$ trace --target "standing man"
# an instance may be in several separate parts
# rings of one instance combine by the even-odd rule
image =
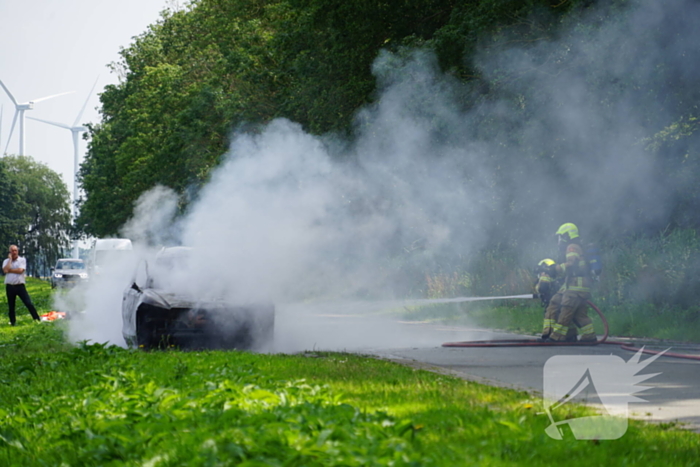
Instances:
[[[565,262],[554,267],[558,277],[564,276],[564,284],[551,300],[547,308],[547,314],[552,317],[556,317],[556,321],[553,325],[551,335],[547,338],[546,342],[559,342],[564,341],[572,323],[580,328],[581,336],[580,341],[594,342],[596,338],[592,321],[587,314],[588,306],[587,302],[590,298],[591,277],[589,267],[582,249],[577,225],[570,223],[566,223],[560,226],[556,233],[559,243],[565,250]]]
[[[26,278],[25,274],[26,266],[26,259],[19,256],[18,246],[14,245],[10,245],[8,257],[4,260],[2,269],[5,276],[6,293],[8,302],[10,325],[14,326],[16,322],[15,308],[16,298],[18,295],[36,322],[40,322],[40,318],[30,298],[25,285]]]

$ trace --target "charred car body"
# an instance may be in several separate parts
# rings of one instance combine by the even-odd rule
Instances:
[[[232,349],[261,350],[269,347],[273,340],[275,309],[270,303],[240,304],[223,299],[195,296],[184,287],[178,286],[177,281],[164,280],[164,276],[169,276],[192,257],[192,249],[185,247],[164,248],[150,265],[145,260],[141,263],[132,283],[123,294],[122,311],[123,326],[122,330],[125,341],[130,347],[153,348],[177,347],[183,349]]]

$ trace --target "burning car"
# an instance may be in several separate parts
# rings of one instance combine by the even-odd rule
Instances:
[[[269,303],[233,303],[228,299],[205,296],[197,296],[173,278],[173,272],[186,269],[194,254],[193,249],[186,247],[172,247],[161,250],[150,264],[145,260],[140,263],[132,283],[124,292],[122,305],[123,335],[128,346],[143,348],[164,348],[172,346],[183,349],[234,349],[259,350],[267,348],[273,341],[275,310],[274,305]]]

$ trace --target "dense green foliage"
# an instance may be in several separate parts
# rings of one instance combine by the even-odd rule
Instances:
[[[381,50],[400,51],[407,46],[434,51],[442,70],[464,84],[454,103],[466,113],[471,141],[493,141],[499,144],[481,162],[492,171],[499,199],[493,213],[516,225],[526,225],[530,219],[556,223],[568,202],[583,196],[588,216],[577,214],[573,220],[608,229],[607,234],[652,232],[669,224],[697,228],[698,191],[692,182],[697,171],[696,136],[697,89],[692,78],[695,59],[694,36],[674,27],[684,13],[681,6],[667,12],[668,17],[620,47],[619,41],[631,38],[626,30],[637,26],[633,16],[646,2],[545,1],[412,1],[383,4],[355,4],[303,1],[200,0],[185,10],[165,12],[163,18],[122,51],[122,61],[114,66],[123,81],[101,93],[103,121],[91,128],[90,152],[81,172],[86,195],[79,224],[88,234],[111,235],[129,218],[134,201],[146,190],[160,183],[190,197],[202,186],[227,149],[229,133],[243,125],[264,124],[277,117],[287,117],[311,133],[350,132],[357,110],[381,97],[371,66]],[[586,187],[567,188],[577,177],[582,184],[595,183],[602,170],[620,170],[633,162],[625,153],[637,153],[640,147],[648,154],[634,157],[661,169],[646,194],[622,177],[619,190],[632,189],[631,198],[617,194],[619,204],[608,213]],[[532,209],[546,201],[545,194],[528,188],[514,192],[506,186],[514,180],[546,180],[563,201],[544,214]],[[577,158],[586,161],[582,169],[593,172],[587,176],[571,173]],[[557,109],[578,106],[569,123]],[[657,208],[660,187],[672,190],[662,195],[670,201]],[[624,222],[614,228],[608,224],[622,214]]]
[[[0,462],[4,465],[141,465],[162,466],[189,465],[395,465],[587,465],[613,462],[652,465],[693,465],[697,462],[698,434],[675,429],[671,424],[652,425],[631,421],[627,433],[620,440],[593,442],[563,442],[550,439],[544,432],[550,419],[536,413],[543,407],[540,399],[527,393],[489,387],[388,362],[346,354],[311,353],[296,355],[258,355],[240,352],[143,352],[84,342],[72,347],[63,342],[62,322],[38,325],[22,319],[16,328],[0,327]],[[590,410],[569,404],[566,418],[591,414]]]
[[[6,160],[0,160],[0,245],[8,245],[17,241],[17,233],[21,231],[23,226],[22,215],[27,208],[20,195],[20,188],[13,180],[8,171]]]
[[[692,80],[695,37],[674,29],[673,16],[684,14],[680,8],[668,11],[668,20],[648,29],[625,48],[615,47],[625,34],[642,2],[543,1],[421,1],[371,5],[302,1],[201,0],[182,11],[170,11],[122,53],[122,62],[114,66],[122,77],[122,84],[108,87],[102,95],[103,121],[92,127],[89,155],[81,173],[86,195],[79,224],[88,234],[113,235],[128,218],[137,195],[159,183],[191,195],[203,184],[227,148],[229,132],[241,125],[265,123],[276,117],[287,117],[314,134],[348,130],[357,110],[377,98],[377,84],[370,67],[381,49],[399,51],[405,45],[434,51],[443,70],[468,84],[456,101],[470,123],[473,141],[498,141],[500,149],[492,151],[483,162],[491,170],[502,191],[494,213],[519,226],[536,215],[538,220],[558,219],[563,207],[557,205],[543,215],[530,207],[545,201],[540,192],[503,190],[515,178],[533,181],[553,177],[564,207],[571,197],[588,196],[587,190],[570,192],[572,157],[588,159],[584,167],[594,172],[580,183],[594,183],[600,169],[617,170],[632,162],[622,154],[644,144],[655,157],[642,157],[662,169],[648,193],[624,199],[614,212],[601,212],[595,197],[583,203],[594,212],[574,219],[617,234],[674,225],[697,227],[697,190],[691,182],[697,170],[695,144],[697,88]],[[565,122],[557,110],[587,96],[596,96],[579,109],[582,119]],[[670,188],[670,207],[659,213],[654,197],[659,187]],[[622,213],[626,222],[612,229],[608,222]],[[655,46],[660,52],[649,58],[643,52]]]
[[[2,214],[0,218],[0,237],[3,241],[3,245],[15,244],[19,246],[21,255],[27,257],[27,273],[35,275],[45,275],[50,267],[61,257],[68,246],[71,229],[70,196],[65,184],[58,174],[43,164],[35,161],[29,156],[5,156],[0,167],[0,185],[5,185],[7,189],[0,200],[2,204]]]
[[[181,193],[200,187],[226,150],[229,133],[238,126],[265,123],[276,117],[288,117],[316,135],[332,131],[347,132],[356,112],[372,100],[377,86],[370,68],[380,49],[398,50],[402,45],[435,47],[443,64],[469,79],[476,77],[472,68],[464,68],[464,57],[473,52],[481,35],[497,27],[519,22],[534,10],[551,10],[557,18],[581,2],[569,2],[563,7],[553,8],[554,3],[544,0],[524,2],[457,2],[440,0],[350,4],[342,2],[289,1],[204,0],[195,2],[186,10],[165,12],[163,18],[121,53],[122,61],[114,66],[122,78],[121,84],[107,87],[101,95],[103,122],[91,128],[90,152],[82,169],[82,183],[87,195],[81,208],[80,225],[87,233],[104,236],[115,233],[131,214],[131,208],[138,195],[159,182]],[[475,102],[464,102],[466,108]]]

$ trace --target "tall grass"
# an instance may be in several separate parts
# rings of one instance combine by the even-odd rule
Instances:
[[[484,250],[467,262],[463,264],[460,270],[448,273],[442,272],[435,272],[426,274],[426,297],[431,298],[443,298],[461,296],[495,296],[528,293],[532,286],[531,267],[523,263],[512,247],[500,247],[492,250]]]

